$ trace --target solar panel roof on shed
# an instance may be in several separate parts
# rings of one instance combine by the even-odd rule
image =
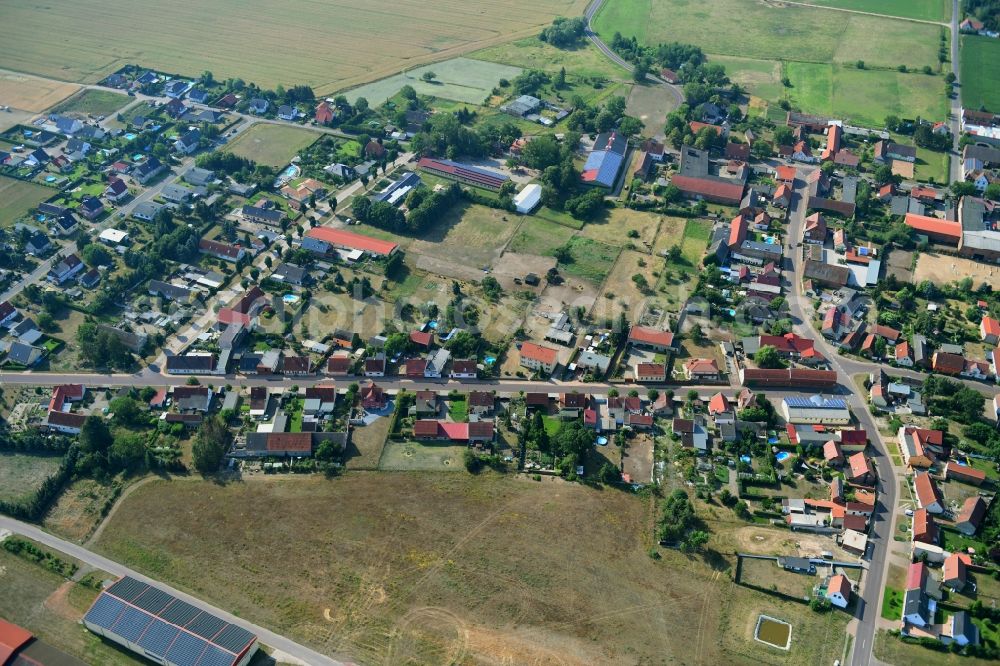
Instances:
[[[835,409],[845,409],[848,405],[843,399],[835,398],[831,399],[818,396],[814,396],[810,398],[795,396],[789,396],[784,399],[788,406],[793,407],[812,408]]]
[[[227,622],[214,614],[206,612],[162,590],[130,577],[124,577],[102,592],[84,617],[84,623],[90,630],[124,644],[136,651],[142,651],[171,666],[233,666],[242,662],[251,654],[257,637],[245,629]]]

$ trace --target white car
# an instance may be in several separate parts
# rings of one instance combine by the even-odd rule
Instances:
[[[914,511],[911,509],[906,509],[903,513],[907,516],[912,516],[914,515]]]

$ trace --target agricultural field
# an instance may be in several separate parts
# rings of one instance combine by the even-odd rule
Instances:
[[[43,111],[68,97],[79,90],[79,86],[69,83],[44,79],[13,72],[1,72],[0,77],[0,104],[24,111],[36,113]]]
[[[78,82],[95,82],[126,64],[135,63],[163,71],[196,76],[209,69],[218,80],[237,76],[264,86],[307,84],[324,94],[376,80],[416,66],[536,33],[556,16],[582,15],[586,0],[542,0],[484,4],[442,0],[427,2],[314,3],[303,0],[280,2],[276,0],[222,0],[208,4],[194,0],[180,0],[166,4],[148,0],[138,0],[127,12],[113,11],[104,0],[56,0],[43,6],[6,5],[0,32],[0,61],[11,69]],[[143,15],[143,29],[135,29],[134,16]],[[51,39],[37,39],[42,33]],[[388,35],[405,37],[391,40]]]
[[[227,148],[228,152],[250,159],[260,164],[275,167],[284,166],[302,149],[310,145],[319,137],[317,133],[295,127],[262,123],[253,126],[230,143]]]
[[[650,558],[650,501],[619,491],[600,491],[550,478],[538,482],[486,473],[473,477],[463,471],[450,474],[360,472],[330,480],[316,478],[276,479],[219,485],[208,482],[153,482],[135,490],[120,506],[98,542],[97,550],[330,654],[365,663],[647,663],[660,661],[664,654],[688,654],[695,663],[724,663],[717,641],[727,627],[719,624],[729,580],[700,558],[663,550],[661,561]],[[256,507],[254,531],[245,531],[239,518],[249,505]],[[837,624],[838,620],[816,616],[796,622]],[[159,526],[155,532],[138,528],[152,521]],[[585,560],[574,544],[588,543]],[[265,573],[280,569],[287,574],[277,577]]]
[[[57,190],[41,185],[0,176],[0,200],[3,204],[0,208],[0,228],[9,227],[34,207],[57,194]]]
[[[569,241],[566,246],[569,252],[569,261],[560,262],[561,270],[567,274],[587,280],[598,285],[602,283],[610,272],[620,252],[619,248],[581,236],[576,236]]]
[[[16,501],[33,494],[47,478],[51,476],[58,470],[61,460],[61,456],[55,455],[38,455],[4,452],[0,452],[0,501]]]
[[[372,106],[377,106],[395,96],[405,84],[412,86],[418,94],[471,104],[480,104],[491,95],[492,89],[498,85],[501,79],[513,79],[521,73],[521,68],[508,65],[460,57],[407,70],[401,73],[351,90],[345,94],[352,104],[360,97],[367,99]],[[423,81],[422,76],[428,72],[436,74],[432,82]]]
[[[927,75],[920,72],[901,73],[894,70],[860,70],[853,66],[822,64],[803,62],[786,62],[783,70],[792,86],[784,90],[784,95],[798,108],[871,126],[882,126],[886,116],[907,114],[928,118],[945,118],[947,114],[946,98],[941,92],[943,83],[940,77]]]
[[[71,98],[66,100],[53,109],[53,112],[68,114],[79,114],[83,115],[92,114],[96,116],[102,115],[107,116],[128,104],[132,100],[124,94],[102,90],[86,89]]]
[[[71,582],[41,566],[0,549],[0,617],[26,628],[43,641],[87,663],[111,666],[140,666],[143,662],[126,651],[118,649],[82,628],[78,622],[99,593],[97,589]],[[66,561],[72,560],[60,555]]]
[[[995,66],[1000,59],[1000,40],[974,35],[962,35],[960,53],[961,94],[963,106],[972,109],[983,107],[994,112],[1000,112],[1000,68]]]
[[[785,89],[781,82],[782,74],[782,63],[775,60],[765,60],[732,56],[714,55],[710,57],[710,62],[724,66],[728,77],[734,82],[739,84],[754,96],[767,100],[780,100],[784,95]]]
[[[910,67],[935,66],[940,27],[887,18],[847,13],[809,7],[763,3],[752,0],[716,0],[710,4],[683,1],[619,0],[605,5],[596,18],[595,29],[608,40],[616,31],[651,45],[672,41],[690,42],[702,47],[706,53],[765,59],[790,60],[821,63],[866,61],[869,66],[895,67],[903,63]]]
[[[810,4],[819,5],[847,10],[873,13],[904,18],[909,18],[923,21],[944,22],[949,21],[951,5],[945,0],[810,0]]]

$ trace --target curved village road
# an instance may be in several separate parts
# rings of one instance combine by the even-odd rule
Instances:
[[[256,634],[262,643],[291,655],[312,666],[353,666],[349,663],[338,661],[217,607],[156,580],[143,575],[127,567],[78,545],[65,541],[29,524],[0,515],[0,529],[5,529],[36,541],[89,565],[117,576],[129,576],[158,587],[206,612],[217,615],[227,622],[240,626]]]
[[[634,66],[614,52],[595,32],[592,25],[592,20],[603,5],[605,0],[593,0],[584,12],[587,20],[587,27],[586,36],[603,54],[613,62],[629,72],[634,71]],[[680,106],[684,100],[684,96],[680,88],[652,74],[647,74],[646,79],[664,86],[676,102],[676,106]]]

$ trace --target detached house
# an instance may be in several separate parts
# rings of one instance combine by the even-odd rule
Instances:
[[[76,254],[70,254],[52,268],[48,275],[48,280],[55,284],[60,285],[72,278],[82,271],[85,267],[83,263]]]
[[[988,344],[995,345],[1000,344],[1000,321],[987,315],[982,318],[980,326],[980,333],[982,341]]]
[[[177,139],[173,146],[175,151],[182,154],[188,155],[194,152],[198,148],[201,137],[201,132],[197,128],[186,132]]]
[[[522,344],[520,351],[520,364],[526,368],[547,373],[551,373],[555,368],[558,362],[558,354],[557,350],[528,342]]]
[[[939,514],[944,512],[944,505],[939,491],[935,483],[928,473],[924,472],[917,472],[914,476],[914,487],[919,506],[932,514]]]
[[[962,533],[968,536],[975,535],[987,513],[988,506],[982,497],[977,496],[967,498],[955,522],[955,528]]]
[[[235,263],[241,260],[245,256],[245,251],[243,247],[208,239],[202,239],[199,244],[199,251],[204,254],[208,254],[217,258]]]

